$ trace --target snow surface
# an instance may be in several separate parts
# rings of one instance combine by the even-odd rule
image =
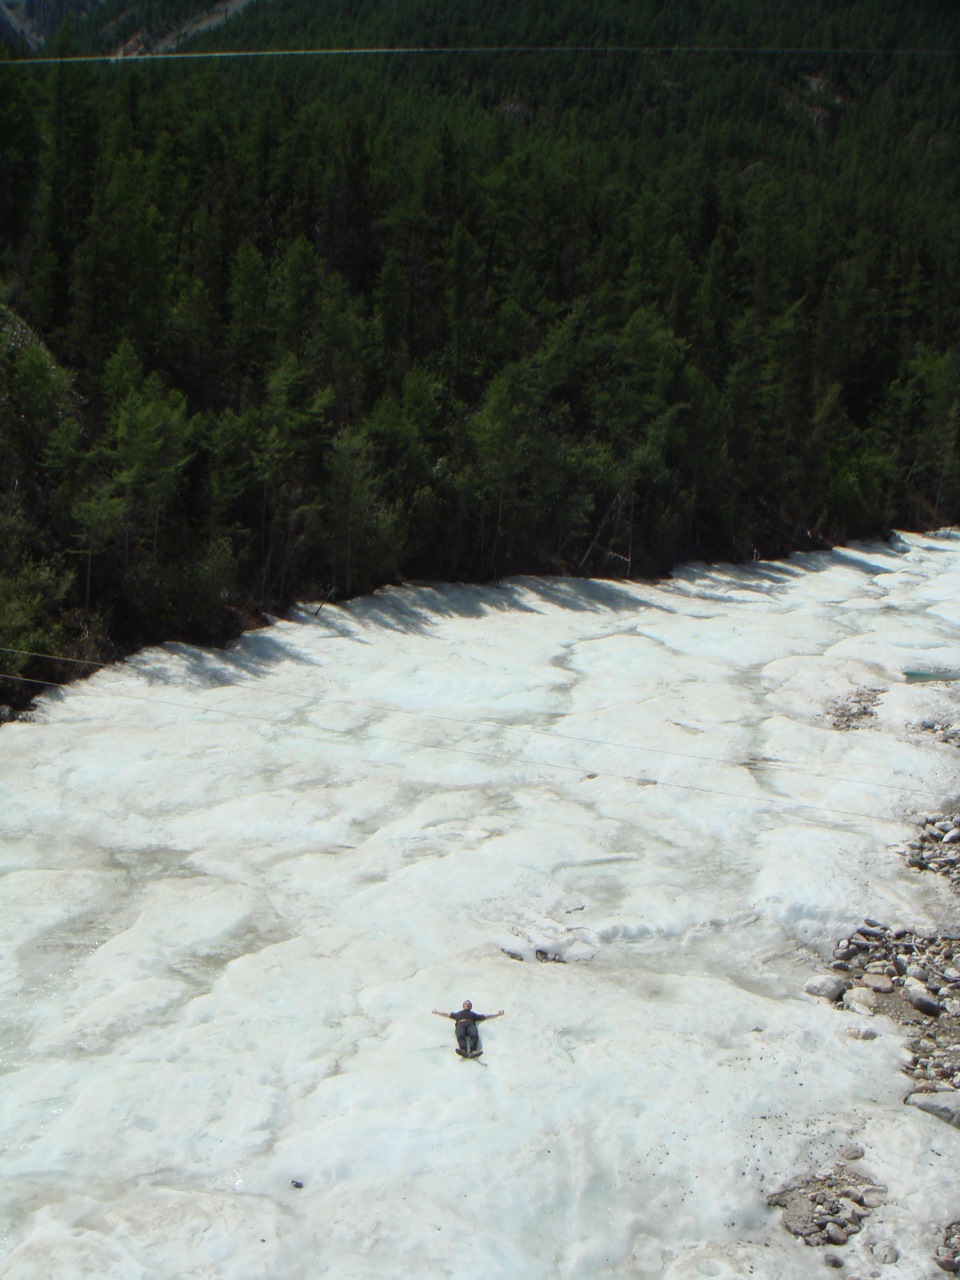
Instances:
[[[823,1255],[788,1236],[765,1198],[788,1178],[830,1164],[852,1139],[867,1151],[857,1168],[889,1187],[888,1200],[842,1252],[848,1275],[927,1276],[945,1224],[956,1217],[960,1131],[904,1105],[903,1031],[877,1017],[871,1042],[845,1034],[862,1019],[803,994],[802,986],[864,915],[917,928],[958,927],[958,905],[942,881],[910,871],[891,846],[910,836],[916,816],[954,804],[960,755],[920,725],[958,721],[958,684],[905,682],[905,670],[960,671],[960,537],[941,534],[739,568],[690,566],[660,585],[524,579],[489,588],[411,587],[316,611],[313,605],[219,653],[168,644],[41,701],[36,718],[0,729],[1,1156],[0,1275],[6,1280],[370,1277],[793,1279],[823,1274]],[[486,1054],[476,1063],[457,1059],[452,1025],[430,1015],[468,999],[507,1016],[482,1028]],[[851,732],[834,729],[830,711],[868,689],[879,701]],[[900,1262],[879,1268],[868,1249],[895,1243]]]

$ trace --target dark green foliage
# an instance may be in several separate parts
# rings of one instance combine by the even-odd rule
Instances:
[[[273,607],[295,595],[357,592],[399,576],[484,579],[519,570],[634,575],[661,571],[681,557],[745,557],[959,518],[960,19],[950,5],[873,0],[774,7],[763,1],[514,4],[269,0],[203,36],[195,48],[446,47],[454,52],[39,68],[0,66],[0,265],[10,298],[47,345],[5,314],[0,366],[4,635],[52,635],[61,620],[100,617],[125,637],[220,636],[229,626],[228,606]],[[149,45],[196,11],[188,0],[102,6],[76,39],[112,50],[140,27]]]

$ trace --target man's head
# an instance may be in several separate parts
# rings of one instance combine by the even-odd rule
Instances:
[[[464,1000],[463,1005],[462,1003],[462,1008],[468,1010],[472,1009],[472,1002],[469,1000]]]

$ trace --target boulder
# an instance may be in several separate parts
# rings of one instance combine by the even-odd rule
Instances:
[[[823,974],[809,979],[804,985],[804,991],[812,995],[820,997],[832,1002],[838,1001],[843,995],[847,985],[844,980],[832,974]]]
[[[906,1099],[906,1103],[937,1117],[951,1125],[960,1128],[960,1091],[924,1093],[917,1092],[911,1093]]]

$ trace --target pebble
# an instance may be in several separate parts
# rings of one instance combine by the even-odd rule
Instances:
[[[850,1026],[845,1029],[845,1033],[849,1038],[864,1041],[869,1041],[879,1038],[879,1032],[868,1026]]]
[[[810,1247],[829,1245],[842,1246],[848,1242],[849,1236],[859,1231],[861,1220],[869,1210],[865,1205],[872,1193],[880,1196],[875,1204],[883,1203],[883,1191],[857,1172],[838,1163],[831,1169],[792,1179],[776,1193],[767,1196],[767,1203],[783,1210],[783,1226]],[[824,1262],[832,1255],[824,1255]]]
[[[809,978],[803,991],[834,1003],[840,1010],[866,1016],[882,1012],[911,1028],[913,1036],[903,1071],[912,1081],[905,1103],[960,1129],[960,966],[954,964],[954,950],[960,938],[956,933],[918,934],[902,925],[889,926],[868,916],[835,946],[829,972]],[[808,1245],[843,1245],[859,1229],[861,1216],[885,1203],[885,1192],[847,1169],[852,1186],[828,1185],[829,1174],[809,1179],[810,1192],[805,1214],[797,1205],[798,1179],[767,1200],[784,1208],[784,1225]],[[898,849],[908,865],[918,871],[933,871],[948,879],[953,890],[960,896],[960,847],[960,814],[933,814],[922,819],[917,836]],[[943,1244],[932,1258],[943,1272],[960,1274],[960,1219],[946,1227]],[[874,1261],[887,1267],[899,1261],[899,1250],[889,1241],[868,1246]],[[844,1032],[856,1040],[875,1040],[879,1033],[855,1017]],[[838,1151],[839,1160],[853,1161],[863,1157],[863,1147],[849,1142]],[[841,1268],[845,1263],[834,1253],[825,1253],[822,1260],[830,1267]]]
[[[891,1243],[887,1242],[881,1245],[875,1245],[873,1248],[873,1255],[876,1260],[883,1265],[891,1265],[895,1263],[899,1260],[899,1251]]]

